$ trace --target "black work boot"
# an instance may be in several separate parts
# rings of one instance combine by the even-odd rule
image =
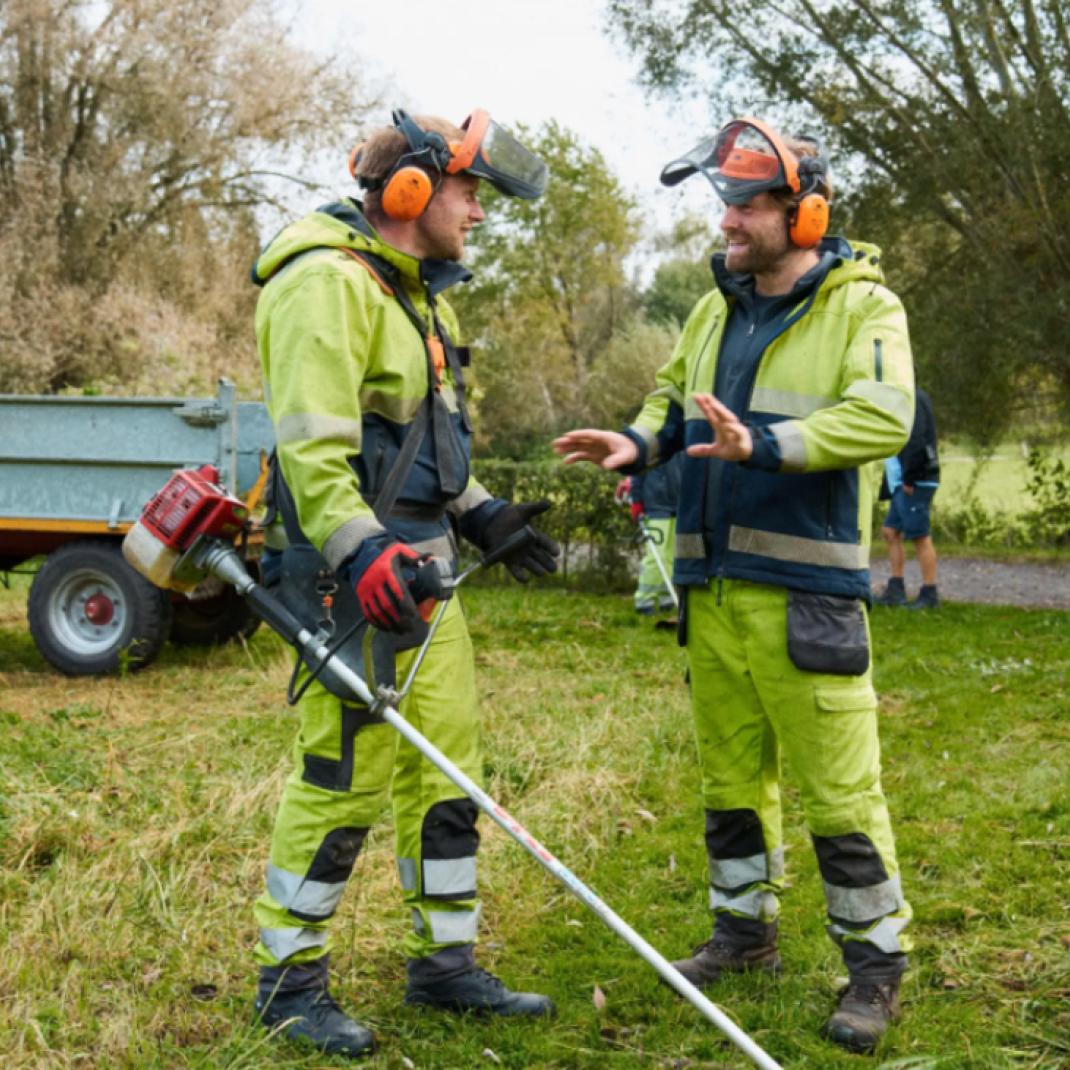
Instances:
[[[891,576],[888,581],[883,591],[875,600],[875,604],[887,606],[901,606],[907,603],[904,581],[902,577]]]
[[[829,1040],[851,1052],[866,1054],[873,1052],[887,1029],[889,1023],[898,1020],[900,1015],[899,992],[899,978],[880,981],[854,977],[840,994],[837,1008],[825,1024],[824,1034]]]
[[[755,930],[748,939],[742,935],[727,930],[720,924],[716,925],[712,938],[697,947],[691,957],[673,962],[673,966],[689,981],[698,987],[714,984],[724,973],[740,973],[757,970],[778,974],[782,965],[776,944],[777,922],[769,923],[750,923]]]
[[[920,589],[917,598],[909,602],[907,608],[912,609],[934,609],[939,607],[940,603],[937,586],[935,585],[923,585]]]
[[[286,967],[265,967],[261,969],[255,1012],[258,1023],[284,1037],[310,1045],[320,1052],[357,1059],[370,1054],[376,1049],[372,1032],[346,1015],[328,993],[326,961],[325,957],[314,962]]]
[[[404,1001],[407,1005],[429,1007],[460,1013],[469,1012],[502,1016],[540,1017],[553,1015],[556,1009],[550,998],[542,994],[511,991],[502,981],[476,965],[471,944],[460,947],[448,948],[424,959],[410,959],[407,965],[408,982]]]

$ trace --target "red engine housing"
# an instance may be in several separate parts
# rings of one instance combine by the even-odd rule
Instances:
[[[232,539],[240,532],[248,516],[248,510],[241,501],[233,497],[219,484],[220,474],[213,465],[205,465],[198,469],[177,472],[153,499],[146,504],[139,522],[164,545],[181,553],[188,549],[197,538],[202,536]]]

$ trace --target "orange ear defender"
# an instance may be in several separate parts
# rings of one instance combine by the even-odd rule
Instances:
[[[828,200],[815,190],[827,172],[827,164],[823,156],[816,155],[797,158],[796,179],[801,198],[788,215],[789,237],[796,246],[807,248],[817,245],[828,230],[830,208]]]
[[[403,110],[397,108],[392,115],[395,128],[405,136],[409,151],[402,155],[388,174],[380,179],[357,174],[363,143],[359,144],[350,155],[349,171],[365,190],[379,190],[382,210],[392,219],[407,222],[417,219],[427,207],[439,182],[452,163],[451,147],[441,135],[433,131],[426,131]],[[465,148],[469,140],[466,136]]]

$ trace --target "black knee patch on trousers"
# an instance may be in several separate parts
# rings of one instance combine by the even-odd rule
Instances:
[[[811,835],[822,877],[826,883],[843,888],[863,888],[881,884],[889,879],[887,871],[873,842],[864,833],[850,833],[845,835],[828,837]]]
[[[755,811],[748,809],[726,810],[707,810],[705,839],[709,856],[716,859],[748,858],[765,852],[765,844],[760,819]]]
[[[365,827],[340,827],[329,832],[317,850],[307,873],[307,879],[332,884],[347,881],[369,830]]]
[[[421,850],[423,859],[449,860],[475,856],[481,839],[475,825],[480,811],[474,802],[466,798],[447,800],[434,804],[425,815],[421,833]]]

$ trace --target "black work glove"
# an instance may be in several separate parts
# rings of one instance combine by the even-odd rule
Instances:
[[[469,537],[485,553],[491,553],[507,539],[530,523],[533,518],[545,512],[552,506],[546,499],[534,502],[508,504],[494,512],[486,522],[480,525]],[[560,548],[557,542],[542,532],[536,531],[534,539],[504,558],[504,563],[514,578],[525,584],[532,576],[541,577],[557,570],[557,559],[560,554]]]

